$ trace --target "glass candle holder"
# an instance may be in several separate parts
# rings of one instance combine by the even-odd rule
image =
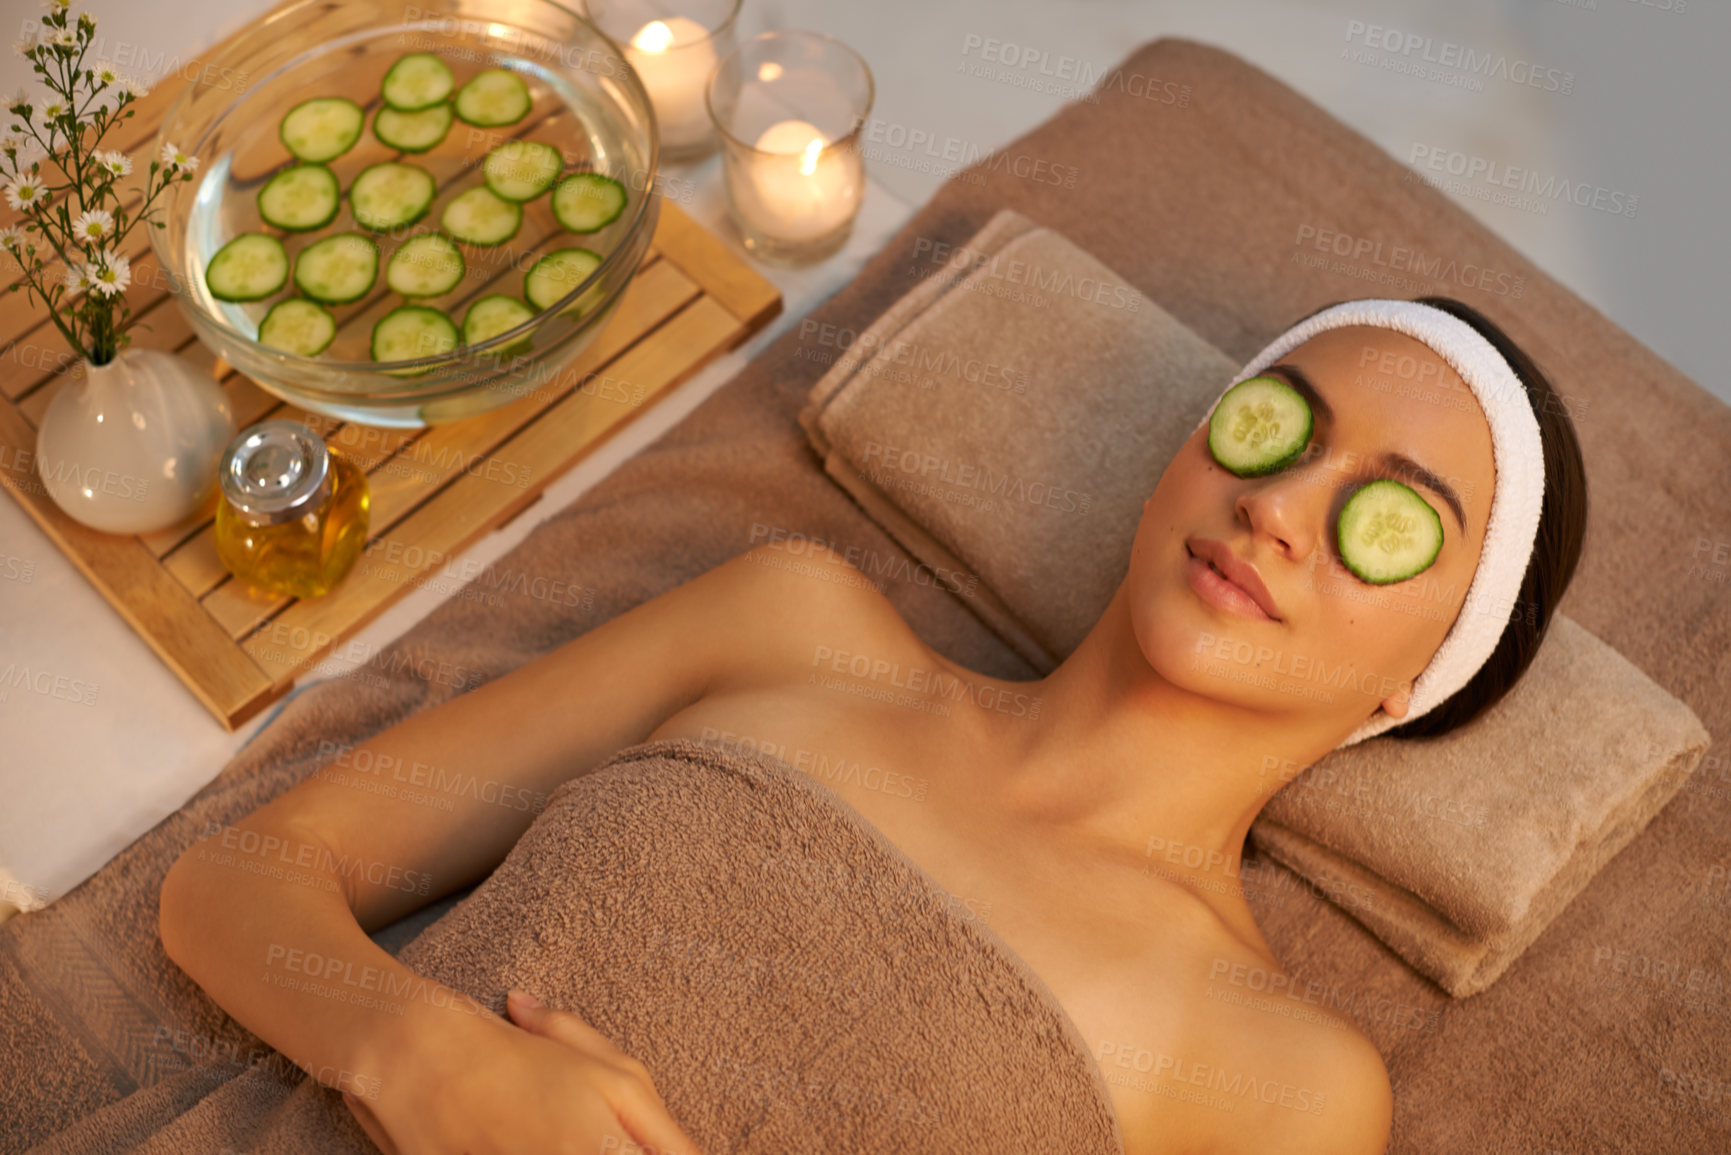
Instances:
[[[638,74],[650,96],[659,130],[662,162],[681,162],[703,157],[715,149],[716,139],[705,105],[706,84],[717,63],[733,50],[735,22],[742,0],[583,0],[582,15],[620,46],[626,60]]]
[[[719,64],[708,85],[708,106],[723,146],[725,184],[732,213],[748,251],[776,264],[805,264],[832,255],[846,242],[863,199],[867,179],[859,141],[875,95],[871,72],[859,54],[828,35],[800,30],[777,30],[747,40]]]

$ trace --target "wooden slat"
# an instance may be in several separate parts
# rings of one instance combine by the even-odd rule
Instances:
[[[661,207],[654,244],[676,259],[708,295],[715,298],[746,326],[756,330],[780,313],[783,300],[774,284],[736,257],[721,240],[702,228],[671,201],[664,200]]]
[[[661,261],[631,285],[597,341],[553,381],[515,402],[463,421],[428,430],[407,449],[368,475],[371,492],[370,533],[376,539],[457,476],[474,471],[496,445],[593,374],[616,375],[614,362],[651,332],[665,340],[658,327],[697,295],[697,287],[674,266]],[[280,598],[267,605],[232,579],[215,586],[201,600],[209,612],[238,640],[290,602]],[[197,547],[205,568],[197,574],[186,573],[192,558],[175,572],[192,589],[188,579],[209,578],[208,560],[216,557],[213,540]],[[532,478],[536,492],[546,484],[545,478]]]
[[[320,659],[338,639],[358,629],[411,588],[420,576],[463,551],[471,542],[529,500],[522,491],[467,472],[374,543],[351,577],[325,597],[294,603],[270,621],[268,627],[241,643],[248,655],[284,683]],[[502,469],[528,469],[536,475],[563,473],[638,407],[607,392],[579,390],[568,395],[491,455]],[[660,330],[655,341],[638,344],[614,366],[620,379],[644,387],[648,399],[681,382],[737,339],[739,319],[709,297],[700,297]],[[573,444],[585,447],[582,456],[571,453]],[[373,559],[398,559],[395,565]]]
[[[255,713],[286,688],[270,679],[248,655],[237,649],[197,601],[165,572],[135,538],[99,533],[74,522],[55,506],[33,470],[34,432],[12,406],[0,401],[0,454],[7,468],[0,469],[0,482],[88,579],[216,716],[232,727]]]

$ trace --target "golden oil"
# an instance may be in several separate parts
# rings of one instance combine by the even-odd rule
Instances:
[[[277,420],[257,424],[239,435],[224,454],[220,474],[221,497],[214,530],[219,558],[232,575],[260,589],[302,599],[326,594],[346,576],[367,541],[370,499],[366,475],[356,464],[297,421]]]

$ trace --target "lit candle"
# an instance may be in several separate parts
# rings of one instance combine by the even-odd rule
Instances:
[[[774,124],[761,134],[754,145],[759,151],[777,156],[753,158],[749,180],[762,216],[755,222],[766,233],[791,243],[819,239],[847,223],[854,214],[861,191],[852,157],[825,148],[829,142],[821,131],[806,121],[790,120]]]
[[[709,29],[687,17],[673,16],[646,24],[634,35],[626,49],[626,58],[642,79],[655,111],[664,148],[683,148],[703,141],[711,131],[705,104],[705,87],[717,60]]]

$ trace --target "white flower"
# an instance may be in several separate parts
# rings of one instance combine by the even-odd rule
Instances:
[[[20,38],[14,42],[13,49],[16,54],[22,57],[26,56],[38,46],[37,36],[32,32]]]
[[[23,242],[23,231],[17,226],[0,227],[0,246],[9,249]]]
[[[94,210],[81,213],[73,223],[73,235],[82,243],[98,243],[112,236],[114,229],[113,218],[109,212],[102,210]]]
[[[116,84],[119,79],[119,74],[115,66],[111,62],[103,61],[95,64],[91,68],[96,84],[100,86],[107,86]]]
[[[70,267],[63,273],[63,283],[69,295],[86,291],[90,286],[90,281],[83,267]]]
[[[130,159],[123,153],[117,150],[102,150],[93,154],[93,160],[104,170],[114,177],[124,176],[130,173],[132,167]]]
[[[71,0],[44,0],[44,9],[50,13],[53,13],[69,9],[71,5]]]
[[[19,86],[6,104],[7,110],[19,115],[25,115],[32,103],[32,97],[24,87]]]
[[[130,284],[130,264],[127,258],[106,250],[99,254],[98,261],[86,264],[84,268],[85,275],[89,278],[92,290],[100,295],[112,297],[124,291]]]
[[[58,48],[71,48],[76,46],[78,41],[77,34],[69,29],[61,29],[52,34],[47,42]]]
[[[23,210],[40,206],[47,201],[41,180],[33,175],[20,175],[8,183],[5,193],[8,204],[15,210]]]
[[[120,80],[119,85],[120,90],[133,100],[140,99],[149,92],[148,87],[134,77],[125,77]]]
[[[47,120],[51,121],[64,115],[67,110],[67,105],[58,98],[52,98],[42,104],[42,113]]]
[[[181,171],[189,173],[196,171],[199,162],[197,158],[182,151],[172,142],[165,142],[161,152],[161,161],[164,167],[174,171]]]

